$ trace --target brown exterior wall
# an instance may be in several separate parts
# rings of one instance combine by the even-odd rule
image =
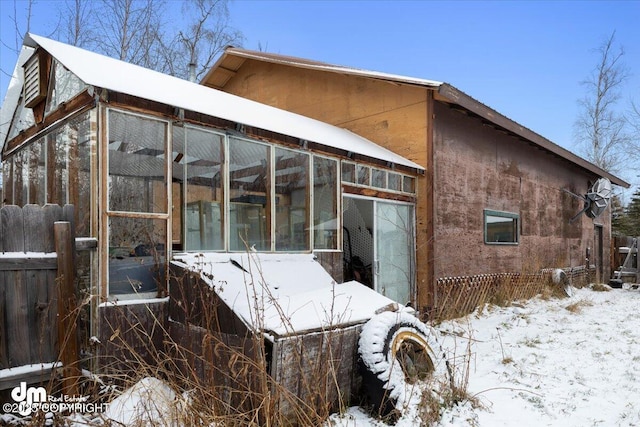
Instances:
[[[542,268],[584,266],[587,248],[591,248],[591,263],[594,264],[594,225],[603,225],[603,260],[609,260],[610,213],[608,209],[603,216],[594,220],[583,215],[571,225],[569,221],[582,207],[582,202],[562,190],[567,189],[577,194],[585,194],[588,188],[598,177],[590,176],[571,164],[534,147],[527,142],[501,132],[484,124],[481,120],[450,108],[445,103],[435,103],[435,189],[434,200],[436,213],[435,256],[435,277],[442,277],[504,272],[534,271]],[[520,241],[518,245],[492,245],[484,243],[484,209],[517,213],[520,217]],[[604,277],[608,277],[609,269],[605,264]]]

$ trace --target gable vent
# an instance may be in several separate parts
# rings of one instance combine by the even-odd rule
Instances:
[[[37,52],[24,64],[24,105],[28,108],[32,108],[40,103],[44,99],[46,98],[46,81],[45,77],[46,73],[46,67],[44,63],[44,56],[40,54],[42,52]]]

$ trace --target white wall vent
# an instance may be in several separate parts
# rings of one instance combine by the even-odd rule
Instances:
[[[24,105],[28,108],[32,108],[40,103],[42,100],[46,98],[47,91],[46,82],[46,64],[45,57],[42,53],[42,51],[37,51],[27,61],[23,67],[24,69]]]

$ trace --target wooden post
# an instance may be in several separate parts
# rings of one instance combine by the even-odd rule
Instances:
[[[54,230],[55,246],[57,255],[58,271],[56,279],[58,293],[58,331],[59,359],[63,366],[63,393],[71,396],[79,394],[78,381],[80,372],[77,365],[79,357],[77,338],[77,327],[75,319],[77,319],[75,288],[74,238],[71,232],[71,224],[67,222],[54,222]]]

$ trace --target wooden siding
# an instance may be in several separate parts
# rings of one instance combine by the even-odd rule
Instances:
[[[347,328],[328,329],[317,333],[293,336],[275,340],[271,365],[271,374],[275,381],[288,392],[300,399],[304,404],[321,411],[334,412],[352,404],[354,396],[358,394],[362,379],[358,373],[358,342],[362,325],[358,325]],[[291,412],[291,400],[280,399],[279,410],[284,413]],[[319,409],[318,404],[324,405]]]
[[[346,76],[309,70],[295,69],[275,64],[270,64],[249,60],[227,84],[224,89],[228,92],[313,118],[350,130],[400,155],[421,165],[425,164],[427,151],[424,143],[426,139],[427,95],[424,89],[376,81],[358,77],[350,78]]]
[[[126,374],[135,377],[143,373],[140,369],[152,366],[161,366],[167,329],[167,322],[168,302],[160,298],[157,302],[118,305],[109,303],[98,308],[99,333],[98,337],[100,344],[97,345],[97,370],[102,374],[112,375],[114,379],[122,379]]]
[[[342,252],[334,251],[318,251],[313,253],[314,255],[321,266],[329,273],[336,283],[343,283],[343,256]]]

